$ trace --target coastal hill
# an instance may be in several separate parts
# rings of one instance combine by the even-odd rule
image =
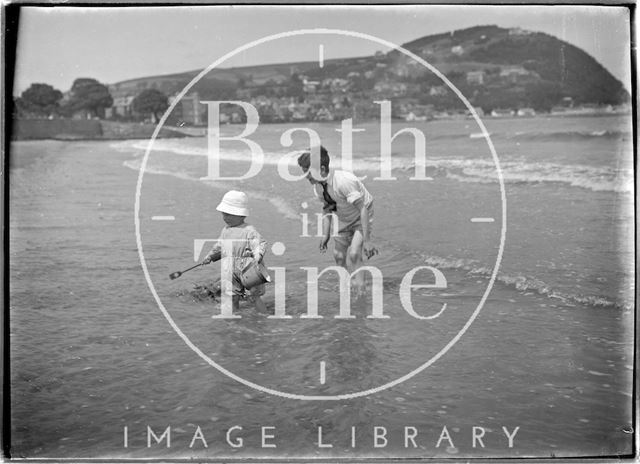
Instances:
[[[536,111],[549,111],[553,108],[586,105],[618,105],[628,103],[631,98],[622,83],[586,52],[551,35],[514,28],[508,29],[495,26],[479,26],[425,37],[406,43],[403,47],[425,60],[448,78],[473,104],[486,112],[501,109],[531,108]],[[378,52],[372,56],[327,60],[321,69],[317,61],[219,69],[210,72],[193,87],[200,100],[236,99],[255,102],[266,108],[260,116],[278,120],[284,117],[280,109],[285,102],[295,120],[307,117],[309,113],[293,107],[291,101],[314,108],[316,120],[321,109],[327,120],[357,113],[369,116],[380,110],[373,100],[388,99],[393,100],[395,116],[421,111],[463,111],[465,107],[441,79],[415,60],[397,50],[385,52]],[[155,88],[167,95],[175,95],[201,71],[197,70],[178,74],[138,78],[113,84],[109,89],[114,99],[131,97],[147,88]]]
[[[440,71],[448,74],[473,70],[484,70],[488,87],[510,92],[525,92],[537,89],[551,93],[546,98],[570,97],[575,103],[618,104],[630,101],[630,96],[623,84],[591,56],[579,48],[548,34],[520,29],[507,29],[494,26],[480,26],[443,34],[429,36],[407,43],[403,47],[417,54],[436,66]],[[511,79],[501,80],[493,78],[497,74]],[[518,76],[522,76],[521,85],[517,84]],[[396,57],[399,52],[392,52]]]

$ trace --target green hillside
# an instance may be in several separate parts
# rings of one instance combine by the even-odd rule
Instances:
[[[530,108],[540,111],[549,111],[553,106],[612,105],[628,103],[631,97],[622,84],[592,57],[580,49],[555,37],[543,33],[492,26],[478,26],[448,33],[426,36],[402,45],[408,50],[425,60],[446,76],[474,105],[484,110]],[[465,111],[462,103],[440,78],[413,59],[396,50],[385,53],[379,52],[372,56],[325,61],[322,68],[315,62],[278,64],[213,70],[194,86],[200,100],[219,99],[236,99],[259,103],[264,120],[318,119],[321,109],[323,118],[330,119],[352,116],[374,117],[379,108],[373,101],[387,98],[394,103],[394,115],[402,117],[410,112]],[[134,96],[145,88],[157,88],[168,96],[179,92],[199,71],[136,79],[112,85],[110,89],[114,97]],[[292,108],[292,101],[310,108]]]

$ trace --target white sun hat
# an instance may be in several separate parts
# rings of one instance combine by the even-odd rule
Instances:
[[[248,205],[248,197],[244,192],[232,190],[224,195],[222,200],[215,210],[225,213],[238,216],[248,216],[249,212]]]

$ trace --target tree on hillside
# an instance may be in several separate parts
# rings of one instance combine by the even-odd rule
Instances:
[[[300,77],[297,73],[293,73],[290,77],[287,83],[286,82],[287,87],[286,96],[293,97],[301,98],[304,96],[303,83]]]
[[[541,81],[528,84],[525,88],[525,95],[528,100],[528,105],[535,109],[537,111],[549,111],[562,100],[563,96],[561,85],[557,82],[542,80]]]
[[[79,78],[74,81],[71,89],[69,100],[66,106],[73,112],[83,110],[87,111],[90,115],[97,116],[103,115],[104,109],[112,106],[113,100],[107,87],[96,80],[91,78]]]
[[[143,114],[151,114],[156,122],[159,120],[161,115],[169,106],[168,97],[158,90],[154,89],[148,89],[143,91],[134,98],[133,103],[133,111]]]
[[[41,83],[35,83],[22,93],[18,101],[16,102],[17,106],[23,114],[32,114],[40,116],[49,116],[58,112],[59,106],[59,102],[63,96],[62,92],[47,84]]]

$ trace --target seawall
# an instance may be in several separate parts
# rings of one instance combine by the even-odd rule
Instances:
[[[69,140],[91,140],[150,139],[156,127],[154,124],[123,123],[110,121],[77,119],[13,119],[12,140],[35,140],[46,139]],[[184,133],[166,128],[162,128],[158,136],[159,138],[180,137],[187,137]]]

